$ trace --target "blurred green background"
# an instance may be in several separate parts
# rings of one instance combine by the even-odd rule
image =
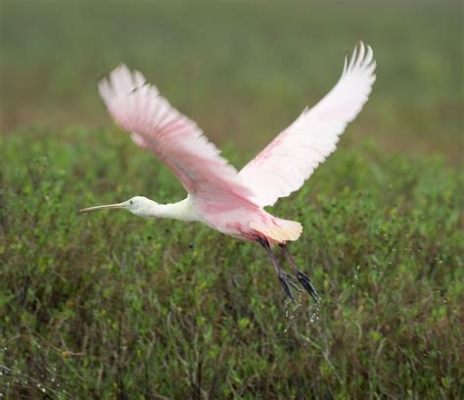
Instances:
[[[303,2],[220,2],[18,1],[0,1],[0,394],[7,398],[341,398],[462,398],[464,394],[463,302],[464,176],[462,169],[463,139],[463,8],[460,2],[443,1]],[[306,229],[303,238],[291,247],[299,263],[309,272],[325,299],[317,309],[304,295],[296,306],[284,305],[282,293],[264,253],[255,246],[230,239],[201,226],[167,221],[147,222],[121,212],[77,217],[79,207],[123,200],[138,193],[167,203],[181,199],[185,192],[160,162],[138,149],[112,123],[97,94],[96,83],[100,77],[121,61],[142,71],[177,108],[194,119],[238,168],[297,116],[307,104],[311,106],[331,88],[340,75],[344,56],[361,40],[373,47],[378,66],[373,94],[358,118],[348,128],[338,149],[297,194],[280,202],[271,212],[285,218],[300,220]]]
[[[339,76],[344,55],[360,40],[373,46],[378,64],[378,79],[373,97],[346,141],[366,136],[390,149],[412,152],[425,151],[458,157],[463,148],[455,145],[462,130],[462,78],[463,74],[462,25],[463,12],[458,2],[407,2],[403,5],[387,2],[335,4],[292,2],[135,2],[129,5],[125,2],[43,1],[2,1],[1,47],[2,53],[2,132],[8,132],[17,127],[43,126],[60,127],[69,125],[90,126],[109,122],[96,91],[96,80],[121,61],[140,70],[155,83],[171,102],[196,119],[213,140],[254,149],[265,143],[294,118],[306,104],[312,105],[329,90]]]

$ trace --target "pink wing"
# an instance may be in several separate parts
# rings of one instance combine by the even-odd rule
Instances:
[[[108,79],[101,80],[99,84],[99,92],[113,118],[120,127],[129,132],[134,142],[141,147],[150,150],[168,166],[178,178],[190,195],[207,203],[217,203],[240,199],[247,200],[253,195],[248,188],[242,183],[236,171],[225,159],[220,156],[220,151],[211,143],[206,138],[195,122],[181,114],[168,103],[159,93],[156,87],[146,83],[145,79],[139,71],[131,72],[124,64],[111,71]]]
[[[291,125],[280,134],[261,152],[242,169],[239,174],[245,183],[252,187],[257,195],[254,199],[255,203],[263,207],[272,205],[281,197],[285,197],[299,189],[314,170],[325,158],[335,150],[339,137],[345,129],[347,124],[355,118],[367,100],[375,79],[374,71],[376,66],[371,48],[361,43],[354,51],[350,61],[346,59],[342,75],[338,82],[326,96],[310,110],[306,109]]]

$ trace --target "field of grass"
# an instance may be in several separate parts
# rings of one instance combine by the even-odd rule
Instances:
[[[464,280],[463,92],[462,7],[453,2],[397,4],[324,4],[240,2],[136,2],[23,2],[3,0],[0,5],[0,367],[0,398],[17,399],[183,399],[230,398],[265,399],[464,398]],[[360,38],[373,46],[379,67],[372,99],[344,136],[336,153],[321,166],[300,192],[282,201],[270,211],[279,216],[303,222],[304,236],[290,247],[299,265],[309,274],[324,299],[317,307],[303,294],[296,304],[288,304],[262,248],[229,238],[200,225],[163,220],[146,221],[121,211],[81,216],[76,212],[80,207],[121,201],[139,193],[163,203],[182,199],[183,189],[161,163],[136,147],[114,127],[96,94],[96,80],[121,60],[143,71],[177,107],[196,120],[236,166],[240,166],[302,110],[322,96],[338,78],[344,55]]]

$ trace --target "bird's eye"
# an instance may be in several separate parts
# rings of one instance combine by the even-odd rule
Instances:
[[[131,199],[130,202],[131,206],[133,203],[133,201]]]

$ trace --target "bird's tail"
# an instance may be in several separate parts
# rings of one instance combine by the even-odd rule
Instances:
[[[277,218],[273,218],[272,223],[261,223],[254,221],[250,223],[250,227],[263,235],[272,242],[280,243],[284,243],[288,241],[293,241],[297,240],[300,236],[302,232],[302,226],[299,222],[281,219]]]

